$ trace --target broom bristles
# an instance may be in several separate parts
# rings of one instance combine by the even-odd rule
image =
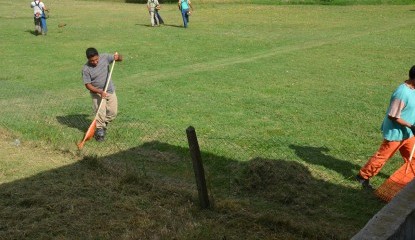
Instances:
[[[375,193],[377,197],[386,202],[390,202],[397,193],[405,187],[405,185],[403,185],[392,180],[393,179],[388,178],[388,179],[384,181],[384,182],[380,187],[376,189]]]
[[[376,196],[383,200],[387,202],[391,201],[397,193],[401,190],[415,177],[414,172],[415,171],[411,171],[407,172],[407,167],[413,163],[409,162],[408,162],[402,166],[389,177],[375,192]],[[409,167],[413,170],[412,166]]]
[[[90,140],[94,135],[95,134],[96,124],[96,120],[95,118],[89,127],[83,139],[80,143],[77,144],[79,150],[81,150],[83,147],[86,141]]]

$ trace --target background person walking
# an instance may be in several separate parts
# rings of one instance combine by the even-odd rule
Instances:
[[[39,0],[34,0],[36,1],[31,2],[31,8],[33,8],[34,12],[35,36],[41,33],[42,35],[46,35],[47,31],[46,16],[45,11],[49,11],[48,10],[43,2]]]
[[[112,55],[105,53],[100,55],[95,48],[88,48],[86,51],[86,56],[88,60],[83,67],[82,73],[84,85],[90,92],[93,104],[94,111],[97,112],[101,101],[104,101],[102,108],[98,113],[96,126],[95,137],[96,141],[104,141],[107,127],[110,122],[116,118],[118,110],[118,102],[114,85],[112,79],[109,79],[109,82],[107,92],[103,91],[109,74],[110,64],[114,61],[122,61],[122,56],[116,53]]]
[[[159,13],[159,11],[161,8],[160,4],[159,6],[158,4],[155,9],[154,20],[156,21],[155,17],[156,18],[158,18],[159,22],[159,24],[164,24],[164,21]]]
[[[192,11],[193,11],[193,8],[190,0],[179,0],[178,3],[179,9],[181,12],[182,17],[184,26],[184,28],[187,28],[189,21],[189,16],[191,15],[191,11],[189,10],[189,6]]]
[[[412,66],[409,72],[409,79],[400,85],[393,93],[391,97],[389,106],[381,127],[384,139],[379,149],[360,170],[356,178],[361,183],[363,188],[372,190],[374,188],[369,184],[369,179],[378,174],[386,162],[399,150],[405,164],[409,161],[411,150],[415,143],[415,139],[414,135],[415,131],[415,66]]]
[[[148,0],[147,2],[147,6],[150,16],[151,25],[152,27],[157,26],[159,26],[160,23],[158,17],[155,13],[156,11],[156,7],[160,6],[158,0]]]

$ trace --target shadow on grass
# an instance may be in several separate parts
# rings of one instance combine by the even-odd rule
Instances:
[[[246,162],[242,162],[205,152],[202,153],[212,205],[210,210],[199,211],[194,177],[188,149],[154,141],[101,158],[90,156],[73,164],[39,173],[33,176],[0,185],[0,239],[201,239],[248,239],[277,239],[350,239],[382,205],[370,194],[314,178],[306,167],[296,162],[282,159],[268,159],[256,158]]]
[[[29,33],[35,36],[42,35],[40,34],[35,34],[37,33],[33,30],[25,30],[25,32]]]
[[[81,131],[86,131],[91,123],[92,121],[90,118],[90,116],[86,114],[75,114],[73,115],[61,116],[57,116],[56,118],[59,123],[67,126],[73,128],[75,128]]]
[[[358,164],[353,164],[347,161],[336,158],[332,156],[328,155],[329,149],[326,147],[316,147],[304,146],[290,145],[291,149],[295,150],[296,155],[304,161],[314,164],[319,165],[337,172],[342,175],[346,179],[350,179],[354,180],[354,178],[357,174],[362,166],[356,165]],[[388,179],[388,175],[381,173],[377,175]]]
[[[179,28],[183,28],[183,26],[182,25],[178,25],[166,24],[162,24],[165,26]]]
[[[168,27],[184,28],[182,27],[184,26],[179,25],[165,24],[161,24],[161,26],[159,27],[163,28],[163,26]],[[150,27],[150,28],[152,27],[151,24],[135,24],[138,26]]]

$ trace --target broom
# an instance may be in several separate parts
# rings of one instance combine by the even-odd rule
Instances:
[[[392,200],[396,194],[406,186],[415,176],[415,172],[411,162],[414,154],[415,148],[415,142],[411,152],[410,157],[406,164],[403,165],[396,171],[375,191],[375,195],[383,201],[388,202]],[[412,171],[408,173],[409,166]]]
[[[100,110],[103,103],[103,98],[100,103],[93,121],[92,122],[89,127],[85,134],[85,135],[82,141],[77,144],[79,150],[81,150],[83,147],[86,141],[90,140],[90,139],[94,136],[96,127],[96,123],[98,116]],[[104,88],[104,92],[108,92],[107,91],[113,70],[115,64],[115,60],[114,60],[109,74]]]

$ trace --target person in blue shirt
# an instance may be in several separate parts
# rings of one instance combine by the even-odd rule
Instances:
[[[397,89],[392,94],[386,115],[382,123],[381,128],[383,135],[383,141],[379,149],[367,162],[360,170],[355,179],[361,184],[363,188],[373,190],[373,187],[369,184],[369,179],[378,174],[386,162],[398,151],[399,151],[405,163],[408,163],[410,155],[415,143],[415,125],[414,127],[415,119],[415,64],[409,71],[409,79],[399,85]]]
[[[179,9],[181,12],[182,17],[184,26],[184,28],[187,28],[189,21],[189,17],[191,14],[190,8],[193,12],[193,8],[190,0],[178,0],[178,3]]]

